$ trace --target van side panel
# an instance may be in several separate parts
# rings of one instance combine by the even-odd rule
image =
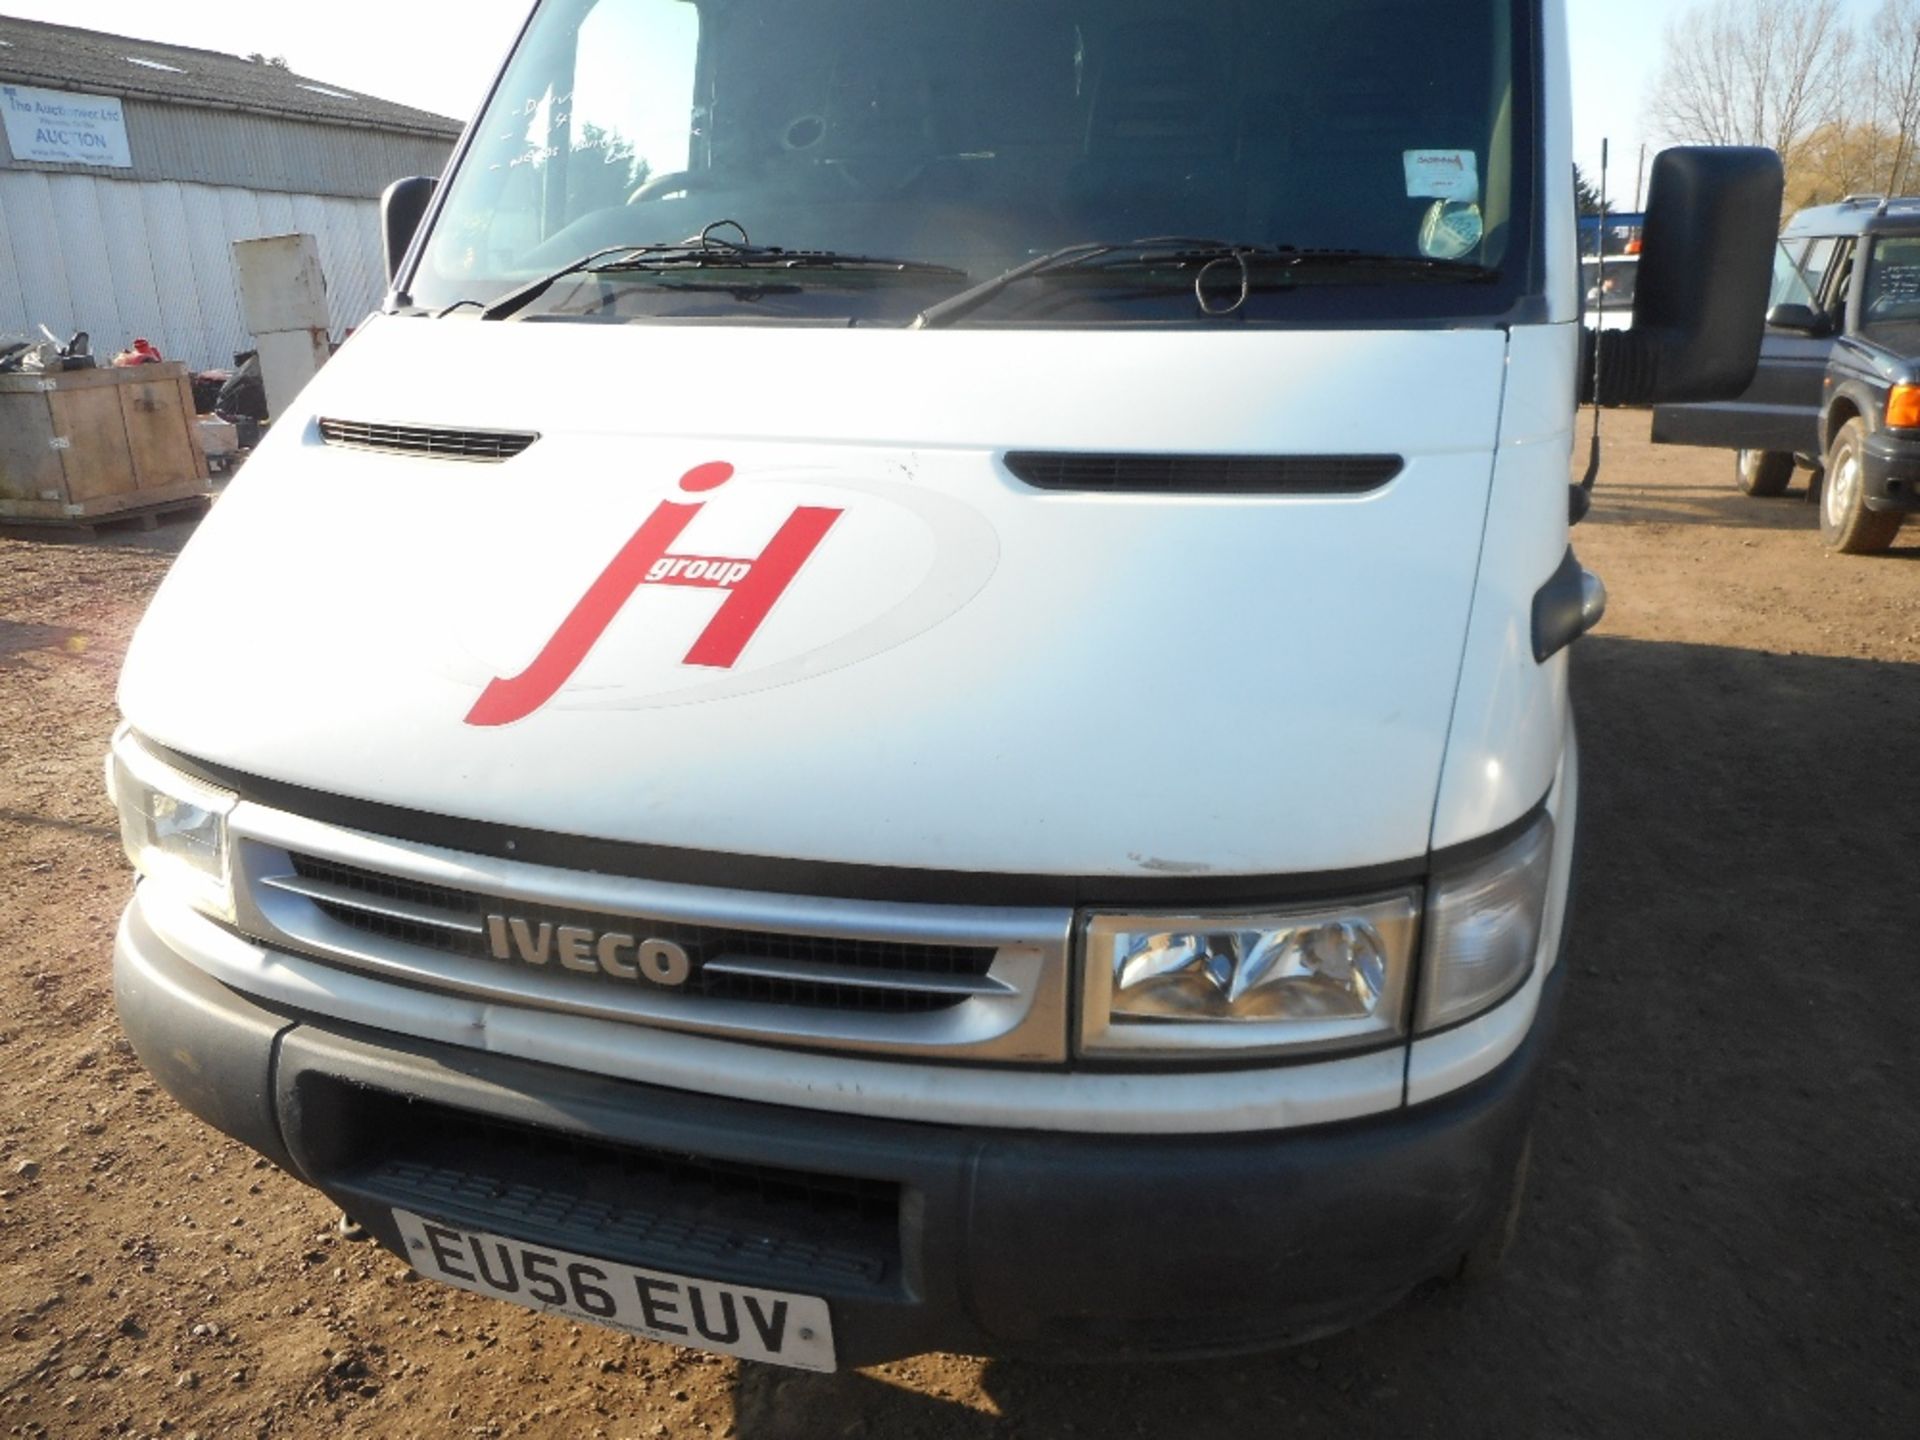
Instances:
[[[1570,399],[1576,386],[1577,326],[1517,327],[1512,334],[1507,391],[1474,603],[1431,839],[1435,849],[1461,844],[1512,822],[1541,801],[1556,775],[1568,715],[1566,652],[1540,663],[1534,659],[1531,630],[1533,597],[1562,562],[1569,542],[1568,493],[1572,440]]]

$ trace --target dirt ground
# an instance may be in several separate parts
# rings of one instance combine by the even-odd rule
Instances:
[[[1570,991],[1538,1128],[1527,1214],[1507,1271],[1486,1290],[1423,1293],[1355,1333],[1247,1361],[1073,1370],[935,1356],[838,1377],[793,1376],[575,1327],[411,1280],[398,1260],[339,1238],[320,1198],[191,1119],[146,1079],[115,1027],[108,980],[112,929],[130,884],[99,775],[118,657],[184,529],[83,546],[0,539],[0,1172],[0,1434],[230,1436],[908,1437],[1911,1436],[1920,1433],[1920,1099],[1913,1037],[1920,996],[1914,868],[1920,860],[1920,525],[1890,557],[1827,557],[1809,505],[1738,496],[1723,454],[1649,449],[1644,416],[1618,415],[1597,508],[1576,545],[1612,588],[1610,618],[1576,653],[1587,811]]]

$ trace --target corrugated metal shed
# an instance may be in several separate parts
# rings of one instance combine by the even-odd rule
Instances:
[[[439,174],[450,152],[452,140],[227,111],[128,99],[123,107],[134,166],[114,173],[128,180],[168,180],[312,194],[374,198],[393,179],[416,174]],[[4,131],[0,129],[0,168],[28,169],[46,173],[99,174],[100,167],[83,164],[53,164],[18,160],[11,154]],[[0,79],[6,79],[5,51],[0,49]]]
[[[316,236],[327,281],[331,331],[337,339],[378,306],[384,287],[376,205],[371,201],[164,182],[125,182],[89,175],[56,175],[0,170],[0,333],[34,333],[42,322],[62,338],[75,330],[87,330],[101,353],[120,347],[136,336],[149,338],[168,356],[201,368],[228,364],[235,352],[252,347],[242,319],[231,247],[233,241],[301,231]]]
[[[376,197],[396,177],[441,172],[460,131],[457,122],[231,56],[0,16],[0,82],[38,89],[104,95],[121,101],[131,166],[19,161],[0,127],[0,335],[87,330],[101,353],[146,336],[166,354],[198,367],[223,365],[252,342],[243,325],[230,245],[237,240],[299,232],[315,235],[327,280],[331,327],[336,339],[378,305],[384,286]]]

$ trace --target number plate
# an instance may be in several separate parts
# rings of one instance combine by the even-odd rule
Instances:
[[[424,1276],[475,1293],[668,1342],[794,1368],[830,1373],[836,1368],[828,1305],[820,1298],[743,1287],[635,1267],[448,1225],[396,1209],[393,1213],[414,1268]]]

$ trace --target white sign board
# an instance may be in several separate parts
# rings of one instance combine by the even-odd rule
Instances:
[[[8,144],[16,160],[55,163],[78,163],[131,169],[132,162],[121,100],[113,98],[0,84],[0,109]]]

